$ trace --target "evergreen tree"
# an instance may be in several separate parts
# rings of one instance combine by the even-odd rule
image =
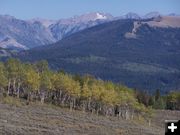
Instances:
[[[160,97],[160,90],[158,88],[155,92],[155,101],[158,101]]]

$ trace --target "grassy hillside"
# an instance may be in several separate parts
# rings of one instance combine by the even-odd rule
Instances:
[[[13,105],[5,104],[0,103],[0,134],[27,135],[46,135],[69,134],[80,135],[84,134],[93,135],[107,135],[111,134],[116,135],[137,135],[141,134],[146,135],[163,135],[165,130],[164,129],[164,119],[178,119],[180,116],[180,112],[174,111],[157,111],[154,116],[152,125],[150,127],[148,124],[141,121],[133,121],[121,119],[117,119],[116,117],[110,117],[98,116],[94,114],[87,113],[83,113],[78,111],[71,111],[57,107],[52,106],[48,105],[42,105],[37,103],[35,104],[21,106],[17,107]]]
[[[148,125],[142,125],[136,122],[122,120],[122,119],[104,117],[86,113],[76,111],[70,112],[69,110],[39,105],[33,105],[18,107],[12,106],[5,104],[0,104],[0,108],[1,106],[0,113],[0,134],[11,134],[16,135],[25,134],[29,135],[32,134],[36,135],[36,134],[40,135],[51,134],[53,135],[58,134],[90,134],[95,135],[104,134],[102,135],[109,134],[120,134],[137,135],[140,133],[152,135],[150,134],[159,134],[163,133],[163,129],[159,127],[159,128],[148,127]]]

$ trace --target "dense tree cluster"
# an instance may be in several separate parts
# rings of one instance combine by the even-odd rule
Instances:
[[[71,110],[75,109],[100,114],[111,116],[117,116],[129,119],[134,117],[134,115],[148,115],[149,109],[142,104],[138,102],[134,91],[124,86],[120,85],[107,81],[98,80],[93,77],[89,75],[82,76],[76,75],[71,75],[61,71],[53,71],[48,68],[48,63],[45,61],[41,61],[34,64],[26,63],[22,63],[16,59],[9,59],[4,63],[0,63],[0,93],[10,96],[27,99],[28,102],[33,101],[39,100],[43,103],[46,102],[65,107],[69,107]]]
[[[136,97],[138,100],[138,102],[144,104],[146,106],[150,106],[154,109],[165,109],[176,110],[180,110],[180,92],[178,91],[172,91],[170,92],[166,95],[161,95],[160,91],[158,88],[153,95],[151,95],[144,91],[136,91]]]

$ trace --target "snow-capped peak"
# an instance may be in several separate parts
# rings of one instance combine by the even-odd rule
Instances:
[[[83,23],[81,22],[86,23],[90,21],[103,20],[110,20],[114,17],[112,15],[98,12],[90,12],[92,13],[88,13],[81,15],[77,16],[77,15],[71,18],[65,19],[61,19],[57,22],[59,23],[64,24],[72,24]]]
[[[106,16],[99,13],[96,13],[96,17],[97,16],[95,19],[97,20],[98,19],[107,19],[107,17]]]
[[[112,16],[108,14],[97,12],[94,12],[90,13],[84,14],[80,16],[77,16],[73,19],[77,20],[86,21],[92,21],[99,20],[110,19]]]

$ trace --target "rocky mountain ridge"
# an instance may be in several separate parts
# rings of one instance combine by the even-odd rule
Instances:
[[[75,16],[71,18],[57,20],[53,20],[37,18],[29,20],[25,20],[17,19],[14,17],[7,15],[0,15],[0,47],[10,49],[21,50],[25,50],[39,46],[50,44],[54,43],[72,34],[91,27],[104,23],[115,20],[124,19],[135,19],[137,20],[153,18],[153,17],[157,18],[163,15],[157,12],[148,13],[148,14],[144,16],[140,16],[137,14],[131,12],[125,15],[124,15],[117,17],[113,17],[112,15],[98,12],[92,12],[94,13],[89,13],[78,16]],[[177,15],[173,14],[170,14],[169,16],[178,18],[177,17]]]

